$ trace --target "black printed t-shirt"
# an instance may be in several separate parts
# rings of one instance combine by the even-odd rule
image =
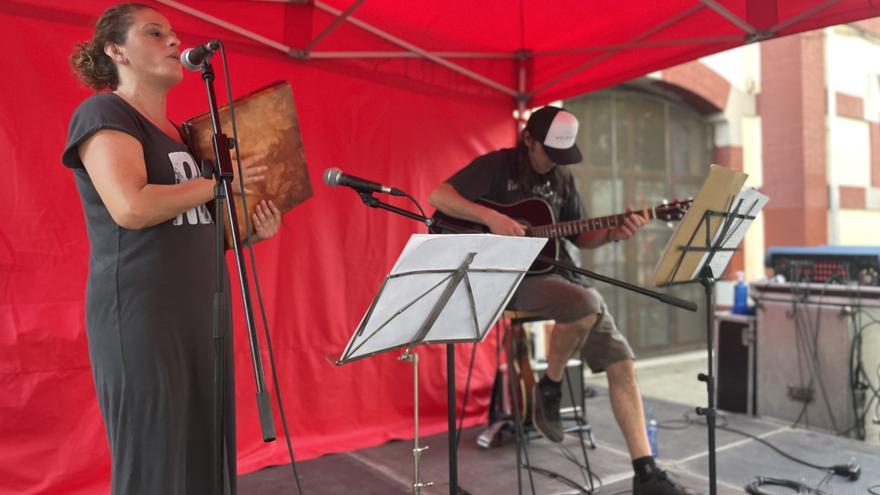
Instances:
[[[197,166],[186,145],[171,138],[115,93],[106,93],[92,96],[79,105],[71,118],[68,139],[61,161],[72,169],[83,206],[90,245],[89,270],[86,295],[86,321],[90,356],[99,404],[108,434],[112,463],[112,494],[209,494],[216,469],[212,464],[212,339],[215,272],[214,221],[203,204],[157,225],[138,230],[124,229],[113,220],[80,159],[77,146],[100,130],[116,130],[134,137],[142,146],[148,184],[174,185],[199,177]],[[227,357],[227,471],[234,491],[235,465],[232,364],[231,353]],[[222,323],[230,352],[229,318],[226,314]]]
[[[588,218],[576,189],[573,175],[564,167],[557,167],[555,183],[550,173],[542,175],[536,173],[529,166],[526,177],[517,177],[517,155],[520,151],[515,148],[505,148],[476,157],[472,162],[452,175],[447,181],[463,198],[473,201],[483,199],[503,204],[510,204],[529,198],[540,198],[549,204],[555,216],[557,223]],[[573,282],[587,286],[586,278],[565,270],[557,270],[559,274]],[[572,261],[565,246],[561,246],[560,255],[561,260]],[[568,240],[573,242],[577,236],[571,236]]]

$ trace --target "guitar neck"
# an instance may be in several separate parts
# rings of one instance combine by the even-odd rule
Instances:
[[[527,235],[533,237],[552,238],[567,237],[579,234],[585,232],[614,228],[624,224],[626,218],[632,213],[624,213],[613,215],[544,225],[534,226],[528,229]],[[656,219],[656,210],[648,208],[639,212],[649,220]]]

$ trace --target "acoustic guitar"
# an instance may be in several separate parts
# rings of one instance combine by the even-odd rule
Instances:
[[[515,391],[516,397],[511,397],[511,390],[507,388],[509,376],[502,376],[506,372],[498,371],[493,386],[489,410],[489,426],[478,437],[476,441],[478,446],[482,448],[498,447],[502,445],[502,435],[504,430],[516,430],[514,407],[518,411],[521,424],[525,427],[532,423],[532,416],[533,390],[536,382],[535,375],[531,365],[528,334],[521,323],[509,325],[508,329],[512,354],[512,366]]]
[[[519,388],[518,395],[515,399],[513,406],[520,408],[520,417],[524,425],[532,424],[532,417],[533,390],[536,383],[535,375],[531,365],[528,336],[522,324],[517,324],[510,327],[513,349],[513,365],[516,378],[516,386]]]
[[[677,200],[661,204],[653,208],[632,212],[557,223],[553,209],[547,202],[540,198],[530,198],[509,204],[503,204],[481,199],[475,203],[491,208],[504,214],[525,225],[525,235],[529,237],[540,237],[550,239],[540,253],[538,258],[529,269],[530,274],[546,273],[553,269],[553,265],[541,260],[542,257],[557,260],[561,249],[560,238],[597,230],[612,228],[622,225],[627,217],[632,214],[639,214],[650,220],[674,221],[682,218],[694,200]],[[436,231],[443,233],[489,233],[489,228],[484,225],[456,218],[436,210],[432,218]]]

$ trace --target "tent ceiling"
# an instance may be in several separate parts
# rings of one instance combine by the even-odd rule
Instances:
[[[283,18],[307,17],[310,31],[297,46],[282,42],[278,33],[267,33],[224,18],[221,9],[202,0],[156,0],[300,60],[423,58],[513,98],[517,103],[534,105],[590,91],[696,58],[744,44],[878,15],[880,10],[868,0],[667,0],[660,2],[622,2],[614,0],[556,0],[552,2],[534,0],[474,2],[470,0],[414,1],[379,0],[249,1],[225,2],[261,8],[261,14]]]
[[[235,0],[184,0],[180,2],[145,0],[160,7],[187,45],[217,37],[225,40],[238,95],[280,78],[294,82],[298,118],[314,184],[320,183],[320,169],[333,166],[406,189],[421,201],[437,183],[478,154],[516,142],[510,111],[521,93],[529,106],[576,95],[756,39],[773,30],[786,34],[878,15],[868,0],[658,0],[645,2],[629,0],[323,0],[324,4]],[[0,357],[4,414],[0,423],[0,478],[8,493],[108,493],[110,460],[94,392],[83,313],[89,247],[80,203],[70,172],[58,164],[72,111],[90,93],[69,76],[68,57],[74,44],[90,37],[96,17],[115,0],[0,0],[0,40],[8,47],[0,89],[0,145],[7,168],[7,190],[0,194],[0,291]],[[342,350],[378,286],[416,226],[405,219],[362,207],[356,195],[316,186],[314,197],[287,215],[280,235],[256,250],[270,315],[281,392],[292,400],[288,415],[299,459],[363,447],[412,435],[411,396],[400,393],[402,366],[391,354],[330,370],[324,356]],[[262,443],[246,345],[236,346],[239,448],[240,472],[288,462],[284,442]],[[477,348],[467,423],[480,420],[488,405],[496,360],[493,338]],[[445,374],[428,372],[419,377],[425,431],[444,431],[446,404]],[[180,120],[205,110],[203,81],[192,73],[169,95],[170,118]],[[419,352],[425,370],[441,370],[446,356],[442,348],[430,345]],[[504,92],[464,74],[458,66],[512,92]],[[236,329],[245,327],[239,304],[233,304]],[[341,22],[333,11],[350,13]]]

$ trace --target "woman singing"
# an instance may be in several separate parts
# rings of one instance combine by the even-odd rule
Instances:
[[[91,40],[77,46],[70,59],[76,76],[98,92],[82,102],[73,114],[62,162],[73,170],[82,202],[91,246],[86,299],[86,319],[89,350],[98,400],[108,436],[112,465],[112,493],[118,495],[190,495],[211,493],[214,480],[220,476],[213,460],[212,355],[213,295],[215,291],[214,219],[205,204],[213,199],[214,180],[201,179],[196,162],[175,125],[166,118],[167,92],[183,78],[178,52],[180,43],[168,20],[153,8],[138,4],[119,4],[102,13]],[[236,464],[234,402],[230,325],[228,317],[222,318],[227,346],[225,464],[226,493],[235,493]],[[257,241],[273,236],[279,229],[281,213],[271,203],[257,205],[253,218]],[[246,166],[243,180],[232,181],[234,192],[262,178],[265,167]]]

